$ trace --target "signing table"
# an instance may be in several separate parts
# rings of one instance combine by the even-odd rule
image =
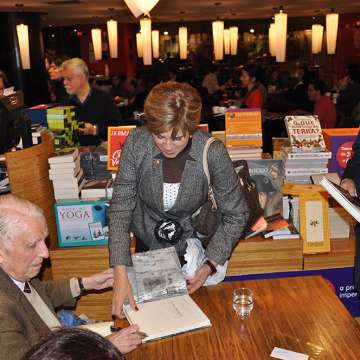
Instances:
[[[360,359],[360,328],[334,293],[330,285],[321,276],[306,276],[289,278],[227,282],[214,286],[200,289],[192,297],[210,319],[213,327],[195,331],[156,341],[147,343],[126,356],[127,360],[144,359],[151,360],[170,359],[174,360],[207,359],[237,359],[252,360],[269,359],[274,346],[306,354],[312,359],[338,360],[342,359],[351,360]],[[247,287],[253,289],[254,299],[254,308],[249,318],[245,320],[240,320],[232,309],[232,291],[239,287]],[[125,320],[120,320],[118,325],[127,325]]]

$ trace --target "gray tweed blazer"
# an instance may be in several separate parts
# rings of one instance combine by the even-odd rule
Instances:
[[[170,219],[178,221],[183,227],[183,235],[175,247],[179,255],[183,255],[186,250],[186,239],[192,236],[191,215],[207,201],[207,180],[203,170],[202,159],[203,149],[209,135],[197,130],[193,135],[189,158],[186,162],[177,198],[174,206],[165,213],[163,203],[163,171],[160,151],[154,142],[151,133],[143,127],[134,129],[130,134],[122,150],[119,169],[114,184],[113,196],[109,211],[110,240],[109,245],[111,266],[120,264],[129,266],[132,264],[129,247],[130,240],[129,231],[133,232],[151,250],[165,247],[158,242],[153,233],[156,223],[161,220]],[[233,248],[245,227],[249,215],[245,198],[241,190],[238,177],[234,171],[232,163],[222,142],[217,141],[210,145],[208,156],[209,164],[209,170],[216,200],[222,215],[221,224],[212,238],[206,250],[207,257],[217,263],[223,264],[230,256]]]

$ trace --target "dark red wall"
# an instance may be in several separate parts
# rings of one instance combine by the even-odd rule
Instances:
[[[346,65],[352,62],[360,62],[360,13],[358,14],[340,14],[339,19],[339,24],[337,44],[335,59],[336,71],[340,79],[345,73]]]
[[[118,58],[114,59],[110,59],[91,62],[89,60],[89,45],[92,41],[91,36],[91,29],[95,25],[85,25],[78,28],[82,33],[81,40],[81,58],[87,62],[90,71],[94,71],[98,74],[105,74],[105,64],[108,64],[110,75],[120,74],[121,75],[125,75],[129,77],[134,77],[136,70],[136,42],[135,37],[136,29],[135,25],[129,24],[122,24],[118,23]],[[103,24],[96,27],[100,27],[102,30],[103,43],[108,43],[107,37],[106,24]]]

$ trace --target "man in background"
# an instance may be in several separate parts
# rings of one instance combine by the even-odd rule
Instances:
[[[2,195],[0,199],[0,353],[0,359],[20,360],[26,351],[30,349],[40,338],[61,325],[55,313],[55,308],[75,305],[77,297],[85,290],[101,290],[112,286],[113,278],[112,268],[85,278],[75,278],[43,282],[36,278],[40,271],[44,259],[50,257],[45,241],[48,235],[48,230],[42,210],[30,202],[12,195]],[[141,343],[142,337],[136,324],[111,335],[107,338],[123,353],[129,352]]]
[[[78,121],[84,122],[83,134],[79,137],[80,145],[97,145],[102,141],[107,141],[107,130],[108,126],[112,126],[121,125],[121,115],[116,105],[114,100],[110,94],[98,89],[91,88],[89,82],[89,71],[87,65],[82,59],[76,58],[72,58],[62,63],[61,68],[63,83],[68,96],[62,103],[65,105],[71,105],[75,106],[75,114]]]

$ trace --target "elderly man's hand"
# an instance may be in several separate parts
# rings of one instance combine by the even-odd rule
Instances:
[[[113,285],[113,270],[114,269],[110,268],[102,272],[94,274],[88,277],[84,277],[83,279],[83,283],[86,290],[100,290],[114,286]]]
[[[144,333],[139,332],[139,328],[136,324],[128,327],[110,335],[107,338],[113,345],[119,349],[122,354],[125,354],[133,350],[142,343],[142,339],[144,338]]]

